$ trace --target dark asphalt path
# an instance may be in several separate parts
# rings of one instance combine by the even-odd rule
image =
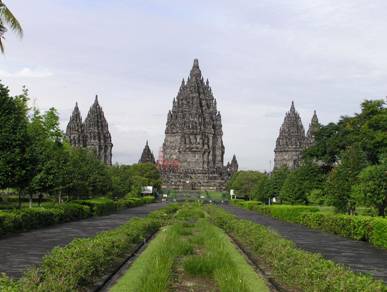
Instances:
[[[307,251],[321,254],[324,257],[337,263],[345,265],[356,272],[361,272],[370,274],[377,278],[382,280],[387,284],[387,250],[374,247],[366,242],[357,241],[315,230],[310,229],[302,225],[281,221],[268,216],[258,214],[258,213],[231,205],[225,205],[224,209],[242,219],[246,219],[270,228],[286,238],[293,241],[297,247]]]
[[[40,263],[43,256],[47,254],[53,248],[57,246],[64,246],[74,239],[77,238],[93,236],[99,232],[109,230],[127,222],[131,217],[142,217],[166,205],[162,203],[154,203],[132,208],[126,209],[118,213],[105,216],[91,218],[83,220],[56,225],[49,227],[19,234],[8,237],[0,240],[0,273],[3,272],[12,277],[20,277],[25,270],[29,267]]]

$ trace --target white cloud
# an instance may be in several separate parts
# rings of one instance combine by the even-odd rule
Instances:
[[[11,78],[47,78],[53,76],[53,73],[46,69],[33,69],[26,67],[15,72],[11,72],[3,70],[0,70],[0,77]]]

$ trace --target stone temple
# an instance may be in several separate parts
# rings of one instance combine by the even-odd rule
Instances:
[[[98,96],[96,96],[95,100],[89,111],[87,117],[83,123],[81,115],[77,102],[76,104],[66,129],[66,135],[69,140],[71,145],[75,147],[84,147],[92,150],[101,161],[108,165],[112,165],[112,148],[113,146],[107,122],[102,109],[98,102]]]
[[[156,164],[154,156],[148,144],[148,141],[146,141],[146,144],[143,150],[141,157],[139,161],[139,163],[149,163]]]
[[[286,167],[290,169],[294,169],[299,166],[302,156],[302,152],[307,148],[313,145],[315,140],[315,135],[319,128],[320,127],[316,112],[315,110],[306,136],[305,135],[305,131],[299,114],[295,109],[294,102],[292,102],[290,111],[286,113],[282,126],[281,126],[279,135],[276,142],[274,164],[274,169],[282,167]]]
[[[167,189],[188,190],[223,190],[228,179],[238,168],[236,158],[233,164],[234,168],[224,166],[224,158],[225,148],[223,144],[222,117],[220,113],[217,109],[217,103],[214,97],[208,80],[204,81],[197,58],[195,60],[186,83],[183,78],[177,97],[173,101],[172,110],[168,112],[165,134],[165,138],[158,163],[161,170],[163,183],[163,187]]]

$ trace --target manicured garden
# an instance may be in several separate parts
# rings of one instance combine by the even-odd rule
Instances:
[[[111,291],[267,291],[274,285],[285,291],[387,291],[387,285],[365,274],[354,273],[350,269],[325,259],[320,255],[300,250],[290,241],[283,238],[276,233],[258,224],[237,218],[219,207],[190,203],[192,204],[171,204],[141,219],[133,218],[120,227],[98,234],[94,237],[74,240],[66,246],[54,248],[43,260],[40,265],[26,272],[20,280],[12,280],[4,275],[0,277],[0,291],[84,291],[90,289],[112,272],[123,262],[125,257],[132,253],[141,242],[152,234],[156,234],[152,241],[119,279],[110,287]],[[311,210],[310,214],[319,213]],[[294,214],[300,212],[295,209]]]
[[[261,214],[268,215],[281,220],[305,225],[311,228],[339,235],[356,240],[360,240],[368,242],[378,247],[387,248],[387,219],[379,217],[363,216],[357,216],[341,214],[336,214],[332,212],[320,211],[320,208],[311,206],[274,205],[270,206],[264,205],[260,202],[254,201],[248,201],[236,200],[231,202],[238,206],[249,209]]]

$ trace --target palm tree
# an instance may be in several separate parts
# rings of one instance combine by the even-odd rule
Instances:
[[[19,22],[16,18],[8,8],[3,2],[3,0],[0,0],[0,50],[3,54],[4,52],[4,48],[2,40],[4,39],[4,34],[8,31],[7,27],[11,30],[13,31],[21,37],[23,36],[23,30]]]

